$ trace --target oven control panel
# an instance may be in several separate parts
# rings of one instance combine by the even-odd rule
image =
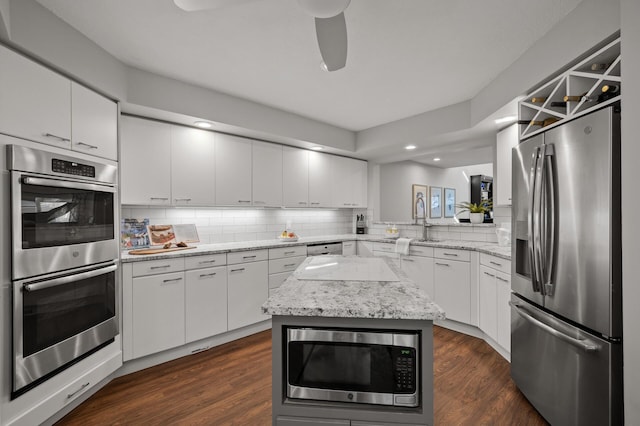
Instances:
[[[95,178],[95,168],[94,166],[53,158],[52,161],[52,171],[54,172],[85,177]]]
[[[400,348],[395,355],[394,358],[396,393],[413,393],[416,389],[416,385],[415,381],[416,377],[416,372],[415,359],[416,361],[415,351],[411,348]]]

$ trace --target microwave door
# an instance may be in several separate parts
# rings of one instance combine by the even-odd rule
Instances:
[[[543,135],[539,135],[514,147],[512,151],[512,183],[513,187],[512,228],[512,290],[534,303],[543,306],[544,300],[541,290],[542,275],[541,266],[542,253],[541,248],[541,228],[542,196],[542,171],[544,155]]]

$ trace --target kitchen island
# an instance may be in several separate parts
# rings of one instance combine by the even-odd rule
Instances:
[[[433,320],[445,318],[445,313],[412,281],[391,260],[384,258],[365,258],[354,256],[322,256],[307,258],[262,307],[264,313],[272,315],[273,371],[273,395],[272,408],[273,424],[286,426],[320,424],[361,425],[433,425]],[[308,385],[301,391],[286,377],[293,367],[289,364],[291,335],[309,329],[323,333],[329,330],[358,336],[352,343],[364,350],[362,362],[352,362],[351,368],[338,369],[332,373],[322,372],[323,377],[314,379],[326,388],[335,380],[337,390],[329,393],[312,389]],[[369,350],[376,351],[376,345],[361,343],[359,335],[390,336],[418,336],[415,354],[416,390],[413,396],[397,395],[375,402],[366,398],[374,394],[374,376],[384,375],[400,387],[397,371],[375,371],[381,369],[391,370],[397,360],[392,363],[374,362],[369,357]],[[359,378],[346,378],[359,369],[366,372]],[[311,357],[307,350],[303,366],[308,363]],[[324,349],[332,347],[327,342]],[[401,353],[408,353],[404,347]]]

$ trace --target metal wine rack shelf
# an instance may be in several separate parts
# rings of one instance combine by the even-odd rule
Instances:
[[[566,121],[588,113],[594,110],[618,101],[621,93],[621,73],[620,38],[617,38],[551,80],[534,90],[523,100],[519,104],[519,120],[529,122],[525,124],[520,124],[519,129],[520,140],[525,139],[554,127]],[[604,85],[618,85],[620,89],[615,96],[600,102],[596,101]],[[567,102],[563,105],[552,106],[552,103],[564,103],[564,96],[580,96],[581,100],[574,102]],[[546,120],[553,123],[543,126],[535,125],[530,122],[542,122]],[[605,69],[592,69],[593,64],[607,64]],[[544,102],[533,102],[537,98],[544,98]]]

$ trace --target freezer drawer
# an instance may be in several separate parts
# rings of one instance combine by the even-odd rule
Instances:
[[[622,345],[611,343],[582,331],[554,317],[513,295],[511,301],[511,347],[511,375],[517,386],[546,420],[553,425],[622,425]]]

